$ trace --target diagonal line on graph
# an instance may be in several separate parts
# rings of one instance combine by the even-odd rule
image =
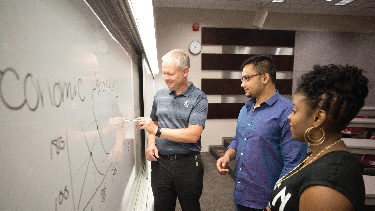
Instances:
[[[107,170],[107,171],[104,177],[103,178],[103,179],[100,184],[97,188],[95,192],[87,203],[84,209],[83,210],[83,211],[86,210],[87,207],[97,192],[103,183],[112,165],[112,163],[111,163]]]
[[[93,113],[95,121],[96,126],[100,140],[103,150],[105,153],[105,154],[109,154],[109,152],[107,152],[104,146],[103,142],[103,138],[101,136],[101,132],[99,131],[99,127],[98,122],[99,122],[101,121],[97,121],[94,109],[92,106],[93,112]],[[104,114],[100,115],[100,119],[101,119],[103,115]]]
[[[85,183],[87,176],[87,174],[90,162],[88,162],[85,174],[84,180],[82,186],[81,192],[78,204],[78,210],[81,202],[82,195],[84,188]]]

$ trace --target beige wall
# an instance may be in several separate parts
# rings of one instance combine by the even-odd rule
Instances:
[[[375,71],[375,33],[362,33],[340,32],[317,32],[297,31],[296,36],[294,66],[294,79],[298,79],[303,74],[310,71],[315,64],[325,65],[332,64],[340,64],[344,65],[347,64],[356,66],[366,71],[364,74],[370,79],[370,91],[365,103],[365,106],[375,106],[375,89],[374,85]],[[295,88],[297,80],[292,81]]]
[[[335,58],[333,62],[342,62],[341,55],[345,54],[345,59],[352,59],[352,65],[358,65],[363,68],[374,67],[372,59],[375,54],[374,44],[368,45],[370,42],[375,43],[375,23],[375,17],[346,17],[315,15],[301,15],[269,13],[262,29],[290,30],[301,31],[296,34],[295,63],[294,78],[298,77],[303,72],[316,61],[327,62],[332,60],[326,58]],[[201,29],[197,32],[192,30],[193,23],[199,23],[200,27],[247,28],[252,29],[251,23],[255,12],[239,11],[209,10],[193,9],[161,8],[155,8],[155,14],[157,41],[157,46],[160,71],[161,69],[161,62],[160,57],[172,49],[177,48],[188,51],[188,46],[191,41],[196,40],[201,41]],[[228,120],[207,120],[205,129],[202,135],[202,151],[209,151],[209,145],[218,145],[222,144],[222,137],[231,137],[235,135],[236,119]],[[201,78],[221,78],[223,74],[221,70],[213,71],[201,71],[201,55],[191,55],[191,65],[189,79],[199,88],[201,88]],[[340,38],[342,32],[369,33],[371,34],[357,36],[353,35],[354,39],[350,40],[345,36],[344,41],[351,42],[349,46],[360,46],[346,48],[346,42],[342,43],[337,47],[331,46],[329,51],[324,51],[325,47],[314,34],[308,33],[309,32],[320,32],[323,37],[330,38],[333,36]],[[162,73],[155,76],[155,85],[156,89],[164,86],[164,82],[162,78]],[[221,51],[217,47],[211,46],[203,46],[202,53],[211,53]],[[311,50],[315,51],[305,58],[299,55],[307,55]],[[351,53],[349,57],[347,53],[355,50],[359,54]],[[360,66],[364,61],[369,62],[367,65]],[[303,47],[307,41],[310,48]],[[312,36],[315,42],[308,42]],[[208,100],[213,99],[213,96],[208,96]],[[365,54],[360,50],[365,48]],[[325,54],[319,55],[322,50]],[[363,57],[358,59],[357,55]],[[371,106],[375,106],[374,102]]]

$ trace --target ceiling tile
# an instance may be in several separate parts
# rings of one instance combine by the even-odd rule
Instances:
[[[333,0],[329,2],[322,0],[287,0],[283,3],[272,3],[271,0],[154,0],[154,7],[173,7],[192,8],[213,9],[236,10],[242,10],[255,11],[257,8],[262,7],[266,8],[270,12],[305,14],[322,14],[345,15],[350,15],[375,16],[375,0],[357,0],[345,6],[335,6],[333,5],[341,0]]]

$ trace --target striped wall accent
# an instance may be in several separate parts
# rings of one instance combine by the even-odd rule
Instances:
[[[240,68],[243,62],[249,57],[260,54],[266,54],[271,55],[274,59],[277,72],[276,88],[284,97],[291,98],[292,91],[294,58],[293,54],[295,39],[295,31],[289,31],[264,30],[248,29],[216,28],[202,27],[202,42],[203,48],[201,56],[201,67],[203,76],[201,80],[202,91],[206,92],[209,102],[209,108],[208,119],[228,119],[237,118],[240,110],[247,99],[242,88],[240,79],[242,70]],[[218,77],[205,77],[205,72],[214,72],[217,76],[217,72],[221,72]],[[211,50],[203,50],[206,48]],[[238,99],[233,100],[233,97]]]
[[[224,45],[247,46],[262,46],[285,47],[294,47],[295,41],[295,31],[265,30],[247,29],[225,28],[216,28],[202,27],[202,44],[213,45]]]
[[[202,89],[206,95],[242,95],[244,94],[244,90],[240,87],[241,81],[240,79],[203,79],[201,80],[202,84]],[[276,88],[282,96],[283,95],[288,95],[292,93],[292,84],[293,80],[291,79],[277,79],[275,83]]]
[[[240,68],[243,62],[250,57],[256,55],[254,54],[224,54],[203,53],[202,56],[202,70],[226,70],[224,71],[240,70]],[[294,57],[289,55],[272,55],[273,58],[278,71],[292,71],[293,69]]]

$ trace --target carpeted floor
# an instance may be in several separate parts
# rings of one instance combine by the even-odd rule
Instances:
[[[204,171],[205,169],[204,178],[204,186],[202,195],[200,200],[201,204],[201,211],[235,211],[234,207],[233,196],[232,194],[234,189],[234,181],[229,174],[224,175],[220,175],[216,167],[216,159],[208,152],[201,152],[201,156],[204,164]],[[182,211],[178,202],[175,210]]]

